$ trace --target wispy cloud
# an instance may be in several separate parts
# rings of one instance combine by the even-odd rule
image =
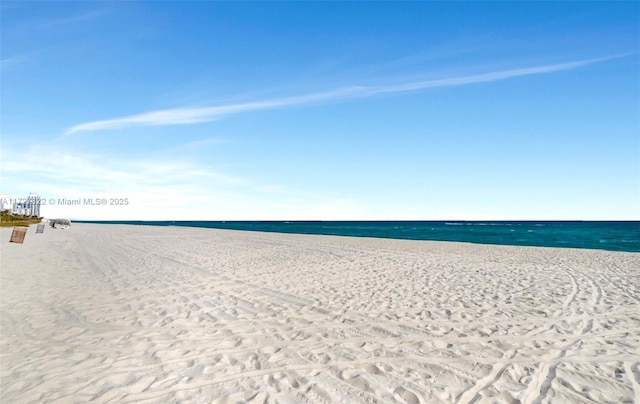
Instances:
[[[22,63],[26,60],[26,56],[20,55],[22,56],[16,56],[5,58],[0,60],[0,66],[3,70],[6,69],[11,66]]]
[[[379,94],[408,92],[440,87],[460,86],[465,85],[498,81],[518,77],[551,73],[575,69],[584,66],[625,56],[626,54],[593,59],[501,71],[440,79],[419,81],[383,86],[355,86],[342,88],[327,92],[253,102],[209,107],[186,107],[154,111],[112,119],[84,123],[68,128],[64,134],[70,135],[78,132],[119,129],[136,126],[157,126],[200,123],[218,120],[222,117],[243,112],[305,105],[322,102],[340,101],[348,99],[369,97]]]
[[[69,26],[92,21],[103,16],[107,13],[107,9],[99,9],[90,11],[80,14],[49,19],[35,20],[30,22],[28,28],[32,30],[48,29]]]
[[[133,126],[157,126],[181,124],[189,124],[213,121],[227,115],[248,111],[269,109],[288,106],[301,105],[355,96],[359,88],[352,88],[325,93],[320,93],[308,95],[239,104],[210,107],[177,108],[155,111],[119,118],[85,123],[71,127],[65,132],[67,135],[83,131],[88,131],[114,129],[120,129]]]
[[[139,188],[141,184],[153,186],[187,182],[200,184],[242,184],[246,180],[207,169],[189,162],[176,160],[159,162],[152,160],[140,160],[130,161],[126,159],[115,159],[111,157],[98,155],[80,155],[57,149],[46,149],[42,147],[33,147],[26,151],[10,151],[3,159],[1,167],[3,173],[12,176],[28,174],[32,177],[37,177],[55,184],[81,185],[86,188],[88,186],[97,191],[105,189]],[[54,159],[43,159],[44,155],[55,155]]]
[[[77,154],[72,151],[35,146],[24,150],[10,150],[0,164],[0,169],[5,177],[2,190],[17,198],[35,190],[46,202],[42,213],[48,217],[66,217],[78,219],[183,220],[270,220],[337,219],[362,218],[363,208],[349,198],[332,196],[321,193],[304,194],[297,190],[261,185],[249,179],[232,176],[218,172],[203,164],[179,159],[158,161],[151,159],[130,161],[126,159],[94,154]],[[108,198],[127,199],[127,205],[63,205],[61,199]],[[42,158],[52,155],[56,158]]]

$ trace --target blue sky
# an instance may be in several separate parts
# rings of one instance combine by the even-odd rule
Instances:
[[[2,103],[1,108],[2,153],[0,192],[17,198],[35,191],[50,202],[42,209],[45,216],[64,216],[78,219],[209,220],[390,219],[446,220],[451,219],[640,219],[640,96],[639,67],[640,5],[636,2],[431,2],[5,2],[1,4]],[[127,206],[60,206],[59,198],[129,198]]]

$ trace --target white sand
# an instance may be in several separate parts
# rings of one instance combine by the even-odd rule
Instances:
[[[32,225],[23,245],[8,243],[10,228],[1,231],[1,403],[63,402],[309,402],[313,403],[402,402],[640,402],[640,254],[587,250],[476,245],[453,243],[274,234],[168,227],[75,224],[68,230],[47,229],[38,235]]]

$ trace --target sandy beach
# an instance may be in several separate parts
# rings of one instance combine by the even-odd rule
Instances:
[[[8,243],[11,229],[1,228],[1,313],[0,346],[1,403],[64,402],[280,402],[339,403],[388,402],[623,403],[640,402],[640,254],[589,250],[479,245],[459,243],[280,234],[176,227],[74,224],[67,230],[47,229],[38,235],[32,225],[23,244]]]

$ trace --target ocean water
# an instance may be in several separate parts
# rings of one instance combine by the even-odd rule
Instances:
[[[516,221],[512,222],[500,221],[293,221],[110,221],[77,221],[75,222],[167,226],[181,226],[271,232],[385,238],[400,239],[453,241],[487,244],[597,249],[615,251],[640,252],[640,221]]]

